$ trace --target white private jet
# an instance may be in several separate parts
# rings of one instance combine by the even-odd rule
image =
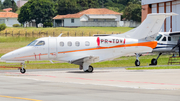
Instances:
[[[112,60],[113,59],[121,56],[125,56],[129,54],[139,53],[146,52],[152,52],[152,51],[156,46],[158,41],[154,41],[163,23],[165,18],[174,15],[178,15],[174,13],[160,13],[156,14],[149,14],[142,24],[138,27],[137,28],[123,34],[114,35],[110,36],[85,37],[48,37],[40,38],[32,42],[28,45],[24,47],[11,52],[6,54],[1,57],[1,61],[2,59],[8,63],[10,63],[14,62],[23,64],[21,69],[20,70],[21,73],[25,73],[27,71],[24,69],[25,61],[47,60],[52,60],[68,62],[69,63],[79,65],[81,71],[82,69],[86,72],[93,72],[93,68],[90,64],[97,62],[108,60]],[[135,63],[137,64],[141,64],[138,58],[137,59]]]
[[[154,48],[152,52],[159,52],[159,54],[157,58],[155,59],[154,57],[151,61],[151,65],[157,65],[157,62],[158,58],[163,54],[161,53],[171,52],[175,53],[173,52],[179,52],[179,48],[177,47],[177,43],[180,36],[180,32],[159,32],[159,33],[156,38],[157,39],[155,39],[158,43],[156,47],[157,48]]]

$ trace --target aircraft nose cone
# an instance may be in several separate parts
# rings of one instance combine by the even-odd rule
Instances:
[[[1,60],[6,60],[7,58],[4,54],[2,57],[1,55]]]
[[[1,60],[5,61],[10,59],[10,54],[6,54],[2,56],[1,59]]]

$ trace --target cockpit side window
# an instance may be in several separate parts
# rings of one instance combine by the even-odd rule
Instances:
[[[161,39],[162,35],[160,33],[156,38],[155,40],[158,41]]]
[[[162,41],[166,41],[166,37],[165,36],[162,40]]]
[[[44,41],[40,41],[35,45],[37,46],[41,46],[45,45],[45,42]]]
[[[36,44],[37,40],[32,41],[30,44],[26,45],[28,46],[34,46]]]
[[[168,37],[168,41],[171,41],[171,37]]]

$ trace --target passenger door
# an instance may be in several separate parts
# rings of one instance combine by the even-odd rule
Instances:
[[[49,42],[48,47],[48,55],[50,60],[55,60],[57,57],[57,38],[49,37],[49,39],[48,44]]]

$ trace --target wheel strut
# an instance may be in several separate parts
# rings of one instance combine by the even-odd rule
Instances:
[[[136,57],[135,65],[138,66],[140,66],[140,63],[139,58],[141,55],[142,54],[135,53]]]
[[[21,63],[22,67],[21,66],[20,71],[23,75],[26,71],[25,67],[24,69],[25,64],[23,63]]]
[[[151,61],[151,64],[149,65],[157,65],[157,61],[158,59],[162,54],[163,53],[159,53],[158,57],[155,59],[154,57]]]

